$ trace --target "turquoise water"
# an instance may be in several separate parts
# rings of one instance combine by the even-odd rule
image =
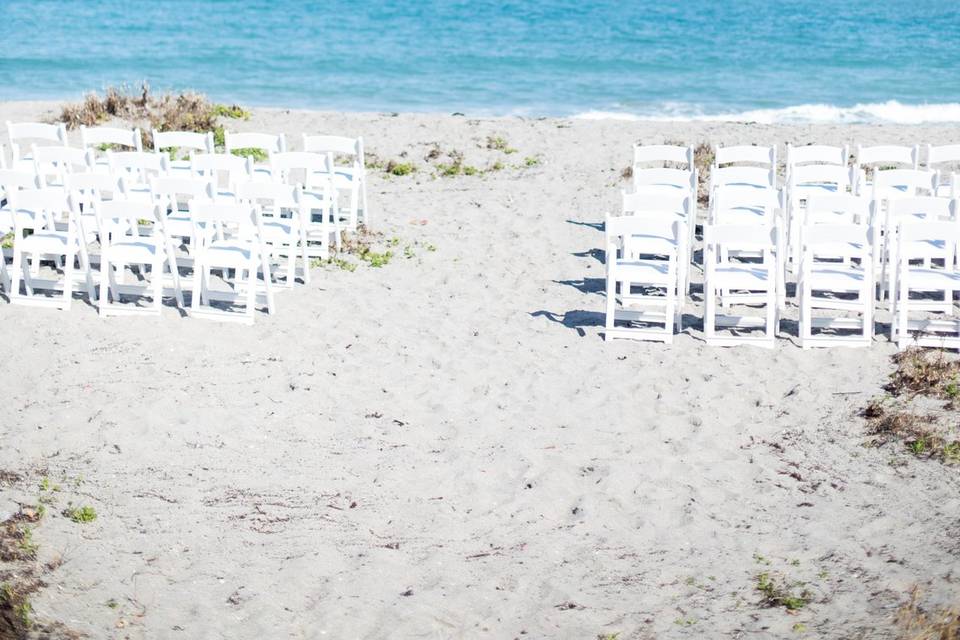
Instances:
[[[474,114],[568,115],[691,118],[735,116],[755,120],[960,120],[960,0],[950,0],[688,1],[675,3],[542,1],[522,3],[416,1],[410,2],[190,1],[177,2],[0,0],[0,99],[70,98],[110,84],[149,82],[156,89],[198,89],[221,101],[257,105],[369,111],[464,112]]]

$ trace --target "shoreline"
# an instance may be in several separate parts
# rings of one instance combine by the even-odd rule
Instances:
[[[698,112],[680,116],[652,113],[643,115],[628,111],[587,108],[566,115],[525,113],[491,113],[482,109],[475,112],[466,109],[462,111],[372,110],[368,111],[248,104],[241,101],[233,102],[251,110],[266,112],[366,116],[412,115],[426,117],[463,117],[468,119],[537,121],[544,120],[564,120],[634,122],[644,124],[679,124],[702,123],[727,124],[760,124],[774,126],[825,126],[838,125],[861,126],[941,126],[960,125],[960,103],[904,103],[894,100],[880,103],[857,103],[847,106],[818,103],[809,103],[782,107],[748,108],[711,114]],[[60,105],[82,101],[86,93],[74,98],[0,101],[3,108],[27,111],[55,111]]]

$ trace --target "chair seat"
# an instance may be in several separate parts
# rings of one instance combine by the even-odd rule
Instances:
[[[774,285],[771,270],[766,267],[745,265],[743,266],[728,266],[718,267],[713,270],[713,281],[717,288],[750,289],[766,289]]]
[[[910,267],[907,272],[908,284],[909,288],[913,290],[923,289],[928,287],[932,290],[947,289],[960,290],[960,272],[950,270],[919,267]]]
[[[193,221],[189,216],[189,212],[176,212],[168,215],[166,222],[165,229],[169,236],[186,237],[191,237],[194,231]]]
[[[619,282],[627,281],[638,284],[655,284],[666,285],[672,283],[669,274],[669,263],[664,260],[617,260],[615,270],[615,277]]]
[[[203,260],[207,265],[239,268],[246,267],[249,263],[255,250],[254,244],[250,241],[232,239],[215,241],[206,248],[203,254]]]
[[[846,267],[842,265],[830,266],[814,266],[804,277],[809,284],[811,288],[843,291],[859,289],[866,280],[866,275],[862,269],[855,267]]]
[[[27,253],[56,254],[63,255],[67,249],[68,243],[67,232],[58,232],[42,231],[44,232],[35,233],[19,240],[21,251]]]
[[[635,235],[624,239],[624,251],[629,255],[664,255],[673,253],[678,250],[678,243],[672,239],[658,236],[651,236]]]
[[[274,218],[270,219],[264,219],[263,224],[263,231],[264,239],[269,242],[274,241],[287,241],[298,227],[293,218]]]
[[[115,242],[111,244],[107,253],[107,259],[113,262],[132,263],[152,263],[158,255],[158,249],[155,244],[141,240],[131,240],[125,241]]]

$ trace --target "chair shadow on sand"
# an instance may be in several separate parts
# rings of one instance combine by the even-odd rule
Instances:
[[[573,225],[587,227],[593,229],[597,231],[604,231],[604,226],[605,226],[603,222],[587,222],[568,219],[567,218],[566,222]]]

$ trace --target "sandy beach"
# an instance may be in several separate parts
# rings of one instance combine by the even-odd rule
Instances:
[[[51,513],[33,530],[40,562],[62,559],[32,601],[36,620],[56,621],[89,638],[896,638],[893,616],[915,584],[934,605],[960,600],[960,478],[954,469],[889,448],[868,447],[861,410],[886,384],[895,350],[883,334],[869,349],[801,350],[791,336],[790,314],[775,350],[706,347],[698,300],[686,301],[684,331],[672,345],[603,340],[604,278],[602,220],[618,208],[633,143],[760,143],[899,144],[960,142],[956,125],[779,125],[340,113],[253,108],[251,119],[224,122],[229,130],[283,132],[294,150],[302,133],[361,135],[374,158],[415,164],[410,176],[369,171],[373,229],[396,247],[390,264],[347,271],[328,264],[314,269],[312,283],[278,295],[276,315],[257,314],[255,326],[243,327],[183,317],[171,306],[158,318],[103,318],[84,300],[63,313],[0,302],[0,368],[4,409],[0,424],[0,469],[16,475],[0,484],[0,513],[48,499]],[[756,583],[760,572],[805,584],[812,601],[796,613],[763,605]],[[56,103],[0,103],[0,122],[47,119]],[[440,177],[436,168],[454,150],[479,174]],[[81,525],[59,514],[70,505],[92,505],[97,520]],[[487,147],[490,136],[503,138],[514,153]]]

